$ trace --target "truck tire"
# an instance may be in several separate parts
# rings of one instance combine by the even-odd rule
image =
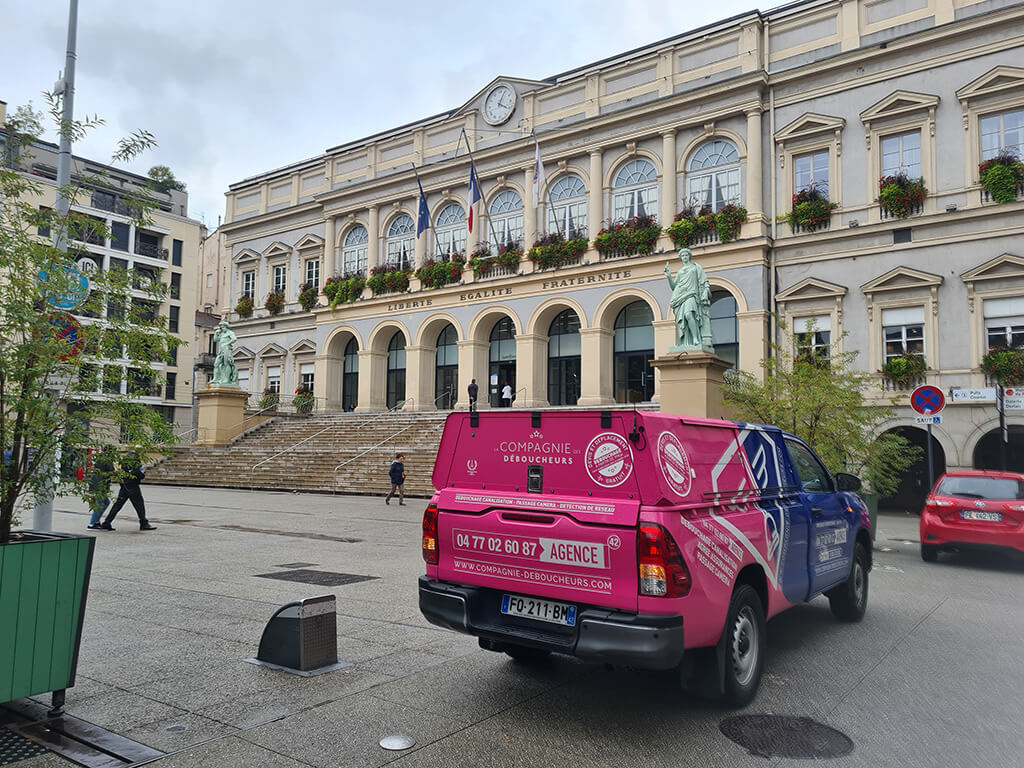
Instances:
[[[506,644],[504,648],[505,653],[517,662],[524,664],[530,664],[537,663],[544,660],[550,655],[550,651],[533,647],[509,644]]]
[[[862,544],[858,542],[855,546],[850,574],[847,581],[827,593],[833,615],[842,621],[853,622],[859,622],[865,614],[868,595],[868,557]]]
[[[766,651],[766,625],[762,603],[756,590],[749,585],[741,584],[734,591],[731,598],[725,627],[724,688],[724,701],[727,706],[735,708],[744,707],[752,701],[757,692],[762,676]]]

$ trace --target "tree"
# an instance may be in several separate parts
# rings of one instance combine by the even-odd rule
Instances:
[[[162,165],[157,165],[149,168],[148,175],[152,181],[153,188],[160,192],[166,193],[172,189],[182,191],[186,189],[185,183],[177,179],[168,166]]]
[[[153,363],[166,360],[178,340],[170,334],[158,309],[166,289],[162,283],[125,270],[93,271],[88,277],[88,293],[74,264],[88,252],[80,241],[86,231],[108,237],[103,222],[74,211],[76,198],[94,188],[110,187],[101,177],[79,177],[61,191],[73,204],[70,212],[62,216],[52,209],[52,190],[18,168],[0,167],[0,445],[4,456],[0,468],[0,545],[9,540],[16,512],[54,494],[69,492],[85,497],[88,485],[56,476],[59,456],[78,458],[109,445],[128,444],[139,454],[147,456],[168,448],[174,436],[156,412],[138,402],[138,395],[152,390],[157,373]],[[23,157],[30,156],[37,126],[21,122],[6,127],[4,141]],[[152,135],[142,130],[119,142],[112,161],[123,164],[154,144]],[[94,118],[64,124],[56,100],[51,97],[51,112],[62,135],[77,138],[101,120]],[[144,224],[154,202],[136,197],[128,207],[138,224]],[[40,235],[45,231],[69,245],[61,249]],[[114,393],[114,382],[128,381],[127,394]],[[60,308],[73,299],[75,318]]]
[[[760,362],[765,375],[763,383],[744,371],[727,377],[722,397],[738,420],[776,425],[800,438],[814,450],[832,472],[845,471],[863,475],[870,490],[884,497],[895,493],[902,476],[920,456],[921,450],[900,436],[889,433],[879,435],[882,425],[893,418],[891,406],[866,403],[864,393],[871,383],[870,377],[853,369],[856,352],[836,352],[834,346],[829,356],[816,354],[780,323],[783,339],[781,344],[772,344],[773,355]]]

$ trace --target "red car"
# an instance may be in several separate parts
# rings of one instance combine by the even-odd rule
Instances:
[[[1024,474],[989,470],[966,470],[945,473],[925,501],[920,523],[921,557],[928,562],[936,561],[939,550],[960,545],[973,545],[1006,547],[1024,551]]]

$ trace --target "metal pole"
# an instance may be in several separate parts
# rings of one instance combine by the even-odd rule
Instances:
[[[929,481],[926,495],[930,494],[935,482],[934,473],[932,438],[932,424],[930,421],[927,425],[927,452],[928,474]]]
[[[70,0],[65,68],[58,95],[62,98],[62,117],[60,129],[55,211],[58,218],[66,223],[71,202],[66,193],[71,181],[71,158],[73,109],[76,53],[78,0]],[[59,442],[53,465],[46,461],[39,470],[50,473],[53,485],[45,489],[33,511],[33,529],[41,531],[52,531],[53,505],[53,489],[59,481],[60,463],[60,449]],[[62,251],[66,248],[67,236],[67,226],[54,226],[53,231],[53,245],[56,250]]]
[[[1007,463],[1008,429],[1005,418],[1005,394],[1002,384],[997,384],[997,404],[999,416],[1000,438],[1000,467],[1002,471],[1007,471]]]

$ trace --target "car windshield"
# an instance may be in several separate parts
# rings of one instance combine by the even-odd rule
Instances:
[[[1016,479],[1008,478],[971,476],[949,476],[942,481],[937,489],[936,494],[967,498],[1002,500],[1017,499],[1024,499],[1024,483]]]

